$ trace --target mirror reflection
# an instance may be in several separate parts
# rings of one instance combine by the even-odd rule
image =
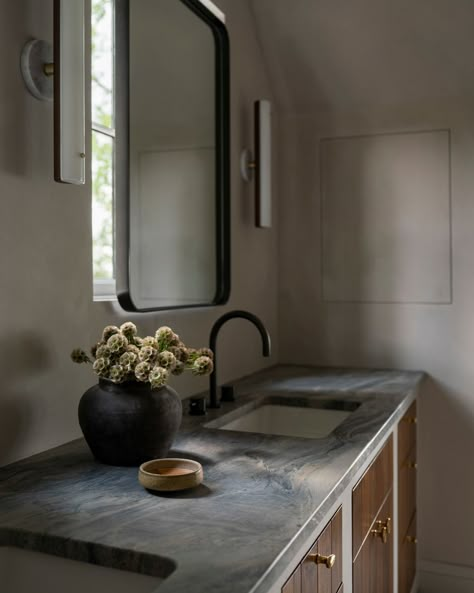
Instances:
[[[225,292],[223,279],[229,272],[221,269],[225,258],[224,211],[223,201],[228,199],[222,167],[225,149],[222,125],[223,115],[223,72],[215,30],[217,19],[211,15],[208,22],[192,9],[196,2],[169,0],[128,0],[128,117],[129,133],[128,156],[128,245],[128,296],[124,301],[137,310],[199,306],[221,302]],[[121,141],[120,116],[118,116],[117,143]],[[125,188],[118,186],[118,192],[123,192]]]

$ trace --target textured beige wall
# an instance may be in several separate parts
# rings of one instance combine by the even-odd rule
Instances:
[[[196,345],[206,345],[211,324],[222,312],[236,307],[251,310],[263,319],[272,334],[274,349],[272,359],[262,359],[258,333],[246,322],[233,321],[221,332],[219,376],[223,380],[229,380],[275,362],[278,354],[277,315],[277,265],[276,230],[262,231],[253,227],[253,211],[250,189],[239,180],[238,165],[240,151],[252,138],[252,101],[263,96],[272,98],[247,3],[223,0],[218,3],[227,15],[232,51],[232,292],[228,306],[170,313],[131,315],[122,312],[114,303],[93,303],[91,287],[91,215],[90,186],[70,187],[53,182],[52,105],[38,101],[27,93],[19,73],[19,57],[22,46],[30,37],[52,39],[52,0],[0,0],[0,55],[3,77],[0,93],[0,267],[2,278],[0,297],[1,324],[0,351],[0,465],[70,440],[80,435],[76,414],[79,397],[95,381],[89,368],[74,366],[68,358],[72,347],[92,345],[103,326],[132,318],[143,332],[150,332],[161,324],[171,325],[186,341]],[[179,378],[173,383],[183,396],[206,387],[206,381]]]
[[[474,567],[474,471],[471,457],[474,446],[474,283],[473,264],[474,242],[474,119],[472,107],[474,100],[474,38],[472,34],[474,3],[470,0],[399,0],[395,2],[360,0],[351,3],[335,0],[299,0],[290,4],[284,0],[252,0],[260,37],[280,106],[281,118],[280,189],[280,360],[286,362],[424,369],[433,377],[420,402],[419,447],[419,558],[432,562],[430,569],[449,564],[472,567],[463,573],[454,568],[449,574],[472,574]],[[320,138],[437,129],[451,129],[452,245],[453,304],[326,304],[321,300]]]
[[[471,196],[474,185],[474,116],[459,106],[450,113],[427,113],[427,108],[408,118],[399,113],[365,114],[361,120],[356,115],[324,123],[324,118],[292,117],[282,118],[281,133],[285,140],[281,162],[285,171],[291,170],[295,174],[282,177],[280,190],[285,199],[281,201],[280,334],[281,339],[280,358],[282,362],[303,362],[311,364],[423,369],[433,377],[421,398],[419,433],[419,501],[420,559],[474,566],[474,517],[471,507],[474,496],[474,473],[470,456],[474,446],[474,295],[473,259],[474,247],[474,201]],[[450,127],[452,136],[452,250],[453,304],[377,304],[327,303],[322,301],[320,232],[319,137],[411,129],[434,129]],[[440,261],[440,275],[445,270]]]

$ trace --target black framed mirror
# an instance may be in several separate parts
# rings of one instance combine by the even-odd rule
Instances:
[[[224,21],[198,0],[116,0],[115,14],[116,122],[116,264],[117,298],[126,311],[150,311],[218,305],[226,302],[230,292],[229,73],[229,43]]]

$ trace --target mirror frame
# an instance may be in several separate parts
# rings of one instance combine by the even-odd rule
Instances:
[[[215,125],[216,171],[215,185],[216,213],[215,225],[216,239],[216,293],[212,302],[197,303],[188,305],[142,308],[137,308],[132,299],[130,281],[130,220],[131,204],[129,164],[130,160],[129,151],[130,125],[129,108],[130,103],[129,82],[130,78],[129,31],[130,0],[116,0],[115,9],[115,78],[116,82],[115,105],[116,152],[115,157],[115,254],[116,290],[118,301],[124,310],[134,312],[145,312],[215,306],[226,303],[229,297],[231,284],[230,227],[230,55],[228,34],[224,23],[212,12],[198,0],[179,0],[209,26],[213,34],[215,47]]]

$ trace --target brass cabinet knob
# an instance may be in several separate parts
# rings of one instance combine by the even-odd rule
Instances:
[[[416,471],[417,467],[417,462],[409,462],[408,464],[408,468],[411,469],[415,469]]]
[[[380,521],[375,521],[375,527],[371,531],[374,537],[380,537],[385,545],[388,541],[388,537],[391,533],[391,518],[387,518],[386,522]]]
[[[409,543],[415,544],[416,546],[417,542],[417,538],[415,536],[411,536],[407,535],[406,537],[406,541]]]
[[[417,417],[409,417],[411,416],[403,418],[404,421],[410,424],[417,424]]]
[[[383,543],[386,544],[388,540],[388,535],[387,528],[384,526],[379,526],[371,530],[371,534],[372,533],[374,537],[379,537],[381,538]]]
[[[319,554],[310,554],[307,558],[308,558],[308,560],[313,562],[316,564],[324,564],[327,568],[331,569],[334,565],[336,560],[336,555],[332,554],[331,554],[327,556]]]

